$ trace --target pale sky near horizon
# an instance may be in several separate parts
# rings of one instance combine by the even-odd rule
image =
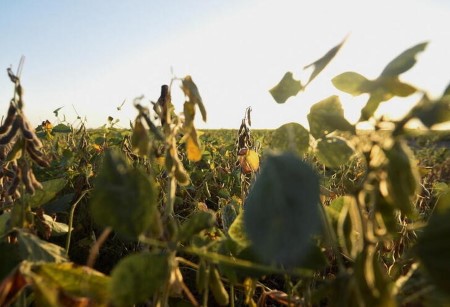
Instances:
[[[161,84],[169,84],[173,72],[178,78],[190,74],[198,86],[208,113],[208,123],[196,122],[199,128],[238,128],[247,106],[253,107],[252,122],[254,128],[275,128],[285,123],[295,121],[307,126],[307,115],[311,105],[333,94],[339,94],[344,104],[346,117],[351,121],[356,120],[367,97],[353,98],[335,89],[330,82],[331,78],[350,69],[370,78],[376,78],[387,63],[407,48],[424,41],[430,41],[427,49],[419,55],[416,66],[400,78],[406,82],[428,91],[432,96],[439,96],[450,81],[450,3],[442,0],[359,1],[355,0],[329,1],[272,0],[150,1],[75,1],[26,0],[0,2],[0,114],[4,114],[14,89],[6,74],[6,68],[11,66],[15,70],[22,54],[26,58],[21,80],[25,91],[25,112],[35,126],[45,119],[55,121],[53,110],[63,106],[60,112],[71,122],[77,118],[74,109],[82,117],[86,117],[90,128],[106,124],[108,115],[120,119],[119,125],[126,128],[137,113],[131,102],[136,96],[145,95],[144,104],[158,99]],[[300,80],[309,76],[301,68],[316,60],[341,41],[349,33],[348,40],[333,61],[304,92],[280,105],[273,100],[268,90],[277,84],[286,71],[292,71]],[[407,110],[418,97],[409,99],[385,102],[379,111],[395,116]],[[182,112],[183,96],[178,84],[174,83],[172,93],[177,112]],[[120,112],[115,108],[126,101]]]

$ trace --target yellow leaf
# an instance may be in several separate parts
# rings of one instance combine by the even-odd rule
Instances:
[[[187,137],[186,146],[187,156],[190,161],[196,162],[200,160],[202,155],[195,132],[191,134],[190,134],[188,138]],[[192,134],[194,134],[195,138],[194,138]]]

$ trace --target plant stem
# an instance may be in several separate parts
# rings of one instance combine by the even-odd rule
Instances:
[[[97,257],[99,253],[100,248],[106,240],[109,235],[112,231],[112,227],[108,227],[104,229],[102,233],[98,239],[91,248],[90,251],[87,263],[88,268],[89,267],[93,267],[94,264]]]
[[[172,216],[173,216],[174,211],[174,207],[176,188],[176,181],[175,176],[171,175],[168,183],[167,192],[167,201],[165,211],[165,217],[168,218]]]
[[[83,192],[79,197],[73,204],[70,211],[69,218],[69,222],[68,227],[69,227],[67,236],[65,250],[66,248],[66,256],[68,256],[69,252],[70,244],[71,240],[71,236],[73,224],[73,218],[75,209],[78,204],[86,194],[87,194],[88,190],[84,191]]]

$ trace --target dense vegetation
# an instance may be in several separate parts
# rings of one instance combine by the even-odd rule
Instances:
[[[106,127],[88,130],[82,120],[72,124],[44,122],[34,130],[26,117],[19,71],[7,70],[16,90],[0,127],[0,281],[0,305],[34,306],[174,306],[255,305],[376,306],[416,305],[433,306],[449,304],[450,239],[450,174],[449,133],[430,130],[434,125],[450,121],[450,87],[438,99],[431,99],[424,91],[419,102],[404,118],[396,122],[374,115],[379,105],[395,96],[405,97],[417,92],[417,88],[400,80],[399,76],[415,64],[417,54],[426,48],[425,42],[405,51],[388,64],[376,80],[369,80],[356,72],[346,72],[331,80],[337,89],[356,96],[365,93],[370,96],[358,122],[369,121],[374,130],[360,131],[345,119],[339,96],[330,96],[313,105],[308,116],[309,130],[297,123],[288,123],[275,130],[251,130],[251,109],[246,109],[239,129],[197,131],[193,122],[198,113],[206,121],[207,113],[198,89],[190,76],[171,81],[180,84],[186,98],[183,113],[175,111],[171,102],[172,86],[162,85],[159,100],[148,105],[141,97],[134,100],[137,116],[130,130],[117,129],[113,118]],[[294,79],[289,71],[270,92],[277,103],[283,103],[305,89],[339,51],[344,41],[308,67],[314,68],[306,84]],[[420,133],[404,128],[411,119],[418,119],[428,128]]]

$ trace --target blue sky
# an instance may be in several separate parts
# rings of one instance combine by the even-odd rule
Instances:
[[[306,116],[312,104],[336,92],[329,83],[332,77],[347,70],[353,70],[374,78],[390,60],[408,47],[423,41],[431,41],[429,46],[414,69],[406,74],[404,80],[438,95],[450,81],[448,70],[450,62],[450,6],[445,0],[426,1],[410,0],[366,2],[353,0],[308,2],[291,0],[229,1],[28,1],[3,1],[0,5],[0,73],[0,111],[5,110],[12,93],[12,86],[6,75],[6,67],[16,68],[22,54],[26,57],[22,78],[25,94],[26,112],[35,125],[46,119],[55,120],[52,110],[64,106],[61,111],[69,121],[76,119],[75,109],[93,127],[102,125],[110,115],[121,120],[120,124],[125,128],[136,113],[132,105],[132,99],[144,93],[147,102],[158,98],[160,85],[171,81],[171,69],[178,78],[190,73],[197,84],[204,99],[209,117],[208,123],[197,123],[202,128],[237,128],[247,106],[253,106],[253,125],[258,128],[274,128],[286,122],[295,121],[307,125]],[[289,70],[303,79],[302,67],[314,61],[350,33],[348,41],[335,60],[306,92],[290,100],[284,105],[277,105],[267,92]],[[365,98],[353,98],[342,95],[349,120],[356,118]],[[413,101],[402,103],[391,102],[382,107],[382,112],[404,111]],[[174,102],[180,112],[183,99],[177,85],[173,87]],[[120,113],[115,109],[124,99],[126,104]]]

